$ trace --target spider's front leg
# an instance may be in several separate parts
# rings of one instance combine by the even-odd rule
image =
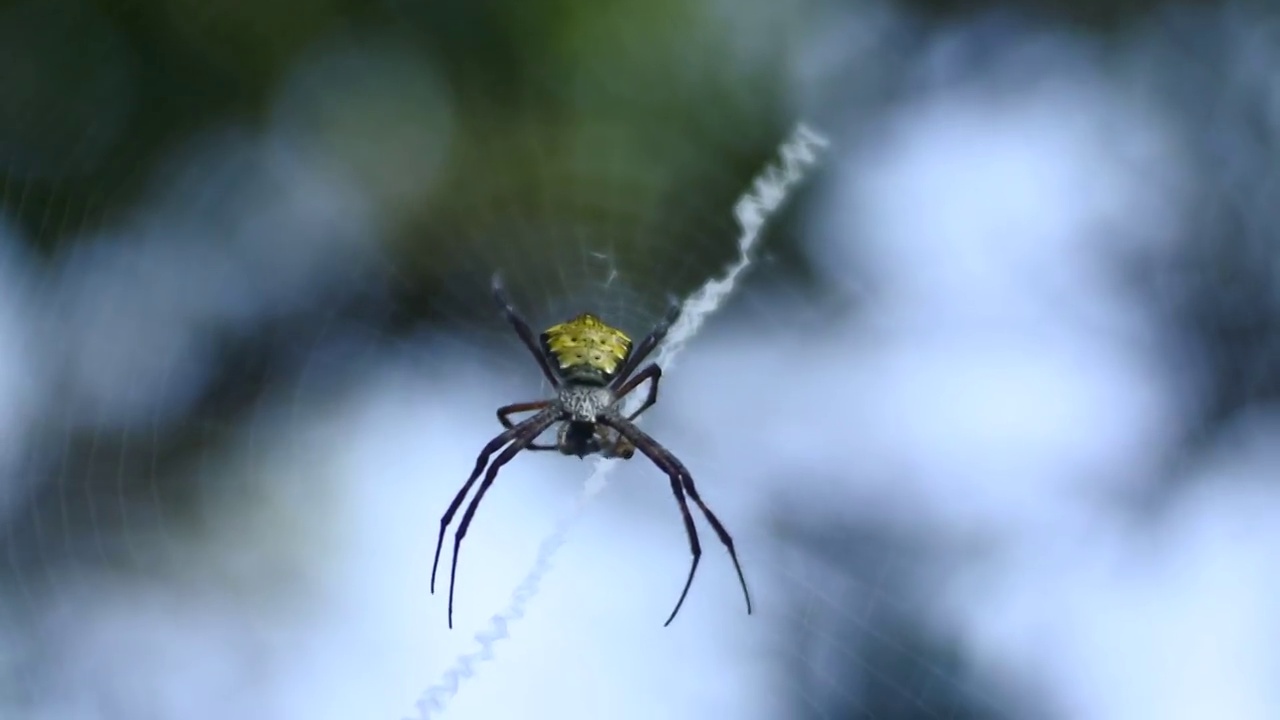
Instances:
[[[617,458],[628,460],[634,456],[636,449],[634,445],[619,433],[610,429],[603,425],[596,425],[596,435],[599,455],[606,458]]]
[[[541,410],[551,405],[551,401],[532,401],[534,402],[516,403],[498,408],[496,412],[500,424],[507,429],[511,429],[516,426],[509,417],[514,414]],[[530,443],[525,449],[533,451],[550,451],[559,449],[558,445],[550,444]]]

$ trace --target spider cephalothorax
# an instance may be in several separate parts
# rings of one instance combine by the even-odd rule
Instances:
[[[702,552],[687,500],[692,498],[728,551],[740,579],[749,614],[752,603],[731,537],[700,497],[689,472],[673,454],[634,424],[634,420],[656,402],[662,369],[654,362],[637,371],[638,367],[660,344],[679,315],[680,307],[674,301],[666,315],[637,346],[621,331],[586,313],[547,329],[536,343],[532,331],[507,297],[498,276],[493,281],[494,297],[522,342],[533,355],[557,394],[551,399],[507,405],[497,410],[498,420],[506,429],[481,450],[472,472],[441,519],[431,581],[432,593],[445,532],[473,484],[486,472],[455,533],[448,608],[449,624],[452,628],[453,592],[459,548],[480,502],[502,467],[522,450],[555,451],[582,458],[592,455],[630,459],[637,449],[667,474],[681,511],[693,558],[684,588],[666,624],[671,624],[689,591]],[[634,412],[623,416],[619,402],[646,381],[650,382],[645,400]],[[555,444],[538,444],[535,439],[558,422],[560,426]],[[518,423],[512,423],[510,415],[529,412],[536,413]]]

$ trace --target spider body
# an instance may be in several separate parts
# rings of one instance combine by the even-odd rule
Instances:
[[[618,415],[615,405],[618,400],[617,396],[606,387],[572,382],[566,382],[557,395],[551,406],[562,411],[569,418],[561,423],[555,447],[563,454],[583,458],[597,454],[628,459],[634,454],[634,447],[599,422],[599,418],[607,415],[613,417]]]
[[[632,341],[624,332],[605,323],[594,314],[584,313],[566,322],[555,325],[543,332],[540,338],[544,353],[554,361],[553,370],[560,379],[571,384],[603,386],[615,377],[618,371],[631,355]]]
[[[592,384],[585,384],[575,380],[565,382],[564,386],[559,390],[555,403],[568,414],[570,420],[592,423],[599,417],[612,409],[617,400],[615,394],[606,387]]]
[[[619,447],[615,439],[611,445],[611,438],[600,430],[600,426],[590,421],[568,421],[563,423],[557,437],[557,448],[562,454],[582,458],[597,454],[608,456],[631,458],[635,450],[628,447]]]
[[[638,450],[668,475],[689,540],[692,562],[683,590],[665,625],[672,623],[689,591],[701,556],[701,546],[687,501],[692,499],[730,554],[746,600],[747,612],[751,614],[751,599],[731,536],[702,500],[690,474],[677,457],[633,423],[636,418],[656,402],[662,370],[655,362],[636,370],[661,342],[679,315],[680,307],[673,301],[667,314],[637,346],[621,331],[588,312],[545,330],[536,342],[532,330],[508,300],[498,277],[494,276],[493,293],[506,318],[557,393],[551,399],[511,404],[497,409],[497,418],[505,429],[481,450],[472,472],[442,516],[431,581],[432,593],[446,530],[476,481],[483,477],[456,530],[450,577],[448,617],[452,628],[453,594],[459,548],[482,498],[496,478],[500,469],[522,451],[554,451],[581,458],[596,454],[606,457],[628,459]],[[648,381],[646,400],[631,414],[623,416],[619,402]],[[556,444],[546,445],[534,442],[540,435],[558,423]],[[519,413],[535,413],[517,424],[509,416]]]

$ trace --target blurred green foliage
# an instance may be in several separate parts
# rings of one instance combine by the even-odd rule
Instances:
[[[351,43],[386,46],[411,59],[400,76],[376,67],[361,79],[313,92],[305,123],[313,141],[350,162],[359,180],[376,197],[388,259],[397,267],[411,315],[430,316],[433,287],[463,277],[480,298],[489,258],[520,256],[522,273],[543,277],[578,259],[591,236],[608,246],[614,263],[636,283],[682,292],[732,254],[730,205],[795,121],[794,66],[821,7],[870,4],[835,0],[614,0],[608,3],[574,0],[8,0],[0,5],[0,44],[12,60],[0,65],[0,211],[17,222],[24,237],[45,256],[128,217],[174,155],[194,136],[226,125],[263,131],[271,125],[281,94],[308,59]],[[1004,7],[1062,14],[1092,24],[1114,24],[1150,5],[1146,0],[1074,2],[1039,0]],[[995,3],[920,0],[903,5],[925,17],[985,12]],[[402,90],[404,95],[437,93],[447,107],[437,119],[387,99]],[[414,142],[423,124],[444,139],[442,152]],[[787,230],[775,228],[773,246],[789,257]]]
[[[785,6],[753,1],[739,5],[662,0],[621,0],[604,4],[580,0],[441,2],[398,0],[379,2],[264,0],[17,0],[0,7],[0,42],[17,61],[0,66],[0,86],[7,90],[0,118],[0,208],[17,221],[25,238],[47,255],[128,215],[156,180],[156,173],[193,135],[224,125],[265,128],[285,81],[316,48],[331,49],[353,38],[394,45],[420,57],[436,76],[449,103],[448,148],[439,179],[382,207],[395,263],[424,282],[454,274],[463,259],[490,254],[478,244],[505,232],[512,222],[537,216],[546,225],[528,256],[554,258],[555,228],[598,227],[602,233],[645,220],[652,226],[609,241],[612,247],[643,246],[646,252],[686,252],[694,214],[723,213],[793,121],[785,106],[788,44],[796,41],[799,16]],[[386,136],[396,110],[368,107],[369,97],[348,86],[324,102],[361,104],[360,115],[315,120],[335,145]],[[358,176],[376,185],[384,169],[372,166]],[[490,242],[520,242],[507,234]]]

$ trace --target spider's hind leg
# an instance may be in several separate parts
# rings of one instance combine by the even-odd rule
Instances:
[[[627,382],[631,375],[665,339],[672,326],[680,316],[682,311],[682,306],[676,297],[672,297],[666,314],[650,332],[646,337],[644,337],[629,356],[625,364],[618,372],[612,383],[613,389],[617,390]]]
[[[522,343],[534,357],[542,373],[553,388],[560,388],[560,382],[550,366],[546,357],[535,340],[534,335],[528,324],[515,308],[506,292],[504,284],[499,274],[495,274],[492,279],[492,290],[493,296],[507,321],[514,329]]]
[[[651,381],[648,389],[648,393],[643,403],[633,412],[627,416],[627,420],[633,421],[649,408],[656,403],[658,396],[658,389],[662,374],[661,367],[655,363],[651,363],[634,375],[617,389],[617,396],[619,401],[634,391],[647,380]]]

